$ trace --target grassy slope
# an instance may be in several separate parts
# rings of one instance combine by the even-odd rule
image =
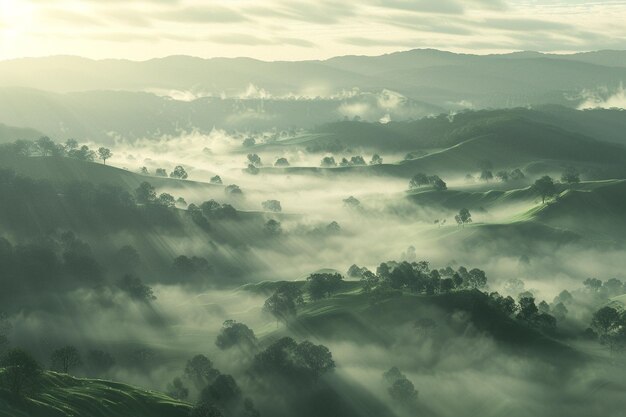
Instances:
[[[183,188],[214,189],[221,186],[192,181],[140,175],[132,172],[98,163],[87,162],[69,158],[53,157],[10,157],[0,153],[0,168],[11,169],[18,174],[36,179],[45,179],[57,183],[63,183],[71,181],[83,181],[95,184],[107,184],[116,185],[131,191],[138,187],[140,183],[147,181],[157,188]]]
[[[459,310],[469,312],[474,325],[480,330],[489,334],[505,346],[521,353],[532,352],[560,356],[564,359],[580,359],[579,354],[567,345],[548,337],[525,325],[504,315],[488,303],[488,296],[478,291],[462,291],[431,296],[397,292],[391,294],[380,302],[373,303],[370,295],[361,292],[359,282],[345,282],[341,291],[329,298],[308,303],[300,309],[296,321],[288,328],[302,337],[311,337],[324,339],[343,340],[360,343],[376,344],[385,346],[394,343],[393,329],[412,324],[418,319],[424,317],[438,317],[438,320],[446,320],[453,313]],[[241,289],[257,293],[267,294],[280,283],[265,282],[258,284],[249,284]],[[265,329],[271,336],[271,326]]]
[[[109,381],[77,378],[68,375],[46,372],[43,376],[37,393],[27,400],[22,402],[17,402],[10,400],[6,391],[0,391],[0,417],[64,417],[68,416],[85,417],[180,417],[187,416],[191,406],[173,399],[161,393],[145,390],[119,383]]]
[[[602,181],[587,183],[562,192],[556,200],[544,205],[538,206],[526,214],[531,219],[552,226],[608,238],[623,237],[623,233],[626,232],[626,220],[623,215],[626,211],[626,180],[615,180],[611,181]]]
[[[418,172],[435,173],[452,173],[463,174],[477,171],[480,161],[488,160],[492,162],[495,170],[502,168],[510,169],[514,167],[524,168],[530,165],[546,167],[561,170],[564,166],[572,164],[582,167],[607,169],[623,174],[626,161],[626,148],[620,145],[597,141],[588,137],[567,131],[557,127],[520,117],[506,117],[498,116],[469,122],[447,133],[446,141],[454,144],[442,150],[413,160],[392,164],[360,167],[316,168],[305,168],[295,167],[278,169],[266,168],[267,172],[305,173],[309,172],[326,173],[342,173],[357,172],[399,176],[408,178]],[[419,148],[417,138],[415,148]]]

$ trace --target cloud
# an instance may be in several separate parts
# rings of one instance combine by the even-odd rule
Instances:
[[[218,6],[198,6],[179,8],[164,11],[151,14],[152,17],[159,20],[178,22],[199,23],[226,23],[245,22],[247,19],[243,14],[228,7]]]

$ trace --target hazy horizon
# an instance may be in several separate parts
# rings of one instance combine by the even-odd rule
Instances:
[[[619,1],[567,1],[475,0],[469,1],[449,0],[436,2],[401,0],[369,0],[356,5],[339,5],[329,1],[316,2],[273,0],[262,5],[246,0],[236,2],[187,0],[136,0],[125,2],[98,2],[91,0],[0,0],[0,60],[34,56],[77,55],[94,59],[117,58],[140,60],[179,54],[206,57],[248,57],[270,61],[283,60],[325,59],[345,55],[378,55],[404,49],[429,48],[480,54],[530,50],[563,53],[610,49],[626,49],[626,30],[613,18],[626,10],[626,3]]]

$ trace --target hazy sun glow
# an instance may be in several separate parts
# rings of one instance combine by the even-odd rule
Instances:
[[[95,58],[107,57],[141,59],[176,54],[186,54],[206,57],[221,56],[247,56],[269,60],[294,60],[324,58],[344,54],[380,54],[400,49],[435,48],[463,52],[488,53],[521,50],[533,50],[559,52],[601,49],[621,49],[626,47],[626,31],[617,16],[626,14],[626,4],[621,1],[587,1],[451,0],[434,2],[418,0],[368,0],[352,4],[341,4],[325,0],[314,2],[299,0],[238,1],[160,0],[101,1],[87,0],[0,0],[0,58],[55,55],[79,55]]]

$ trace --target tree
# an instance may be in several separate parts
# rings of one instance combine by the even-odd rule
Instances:
[[[493,174],[491,170],[484,170],[481,172],[480,179],[481,181],[485,181],[487,182],[493,179]]]
[[[216,377],[214,381],[203,390],[200,395],[200,401],[203,403],[215,405],[219,407],[228,408],[236,403],[241,398],[241,390],[232,376],[225,374],[221,374]]]
[[[257,340],[255,334],[249,327],[242,323],[239,323],[233,320],[226,320],[223,324],[220,332],[218,335],[215,343],[217,347],[223,350],[236,346],[242,347],[246,349],[254,348],[257,344]]]
[[[56,145],[49,137],[45,136],[38,139],[35,143],[41,155],[45,157],[51,155],[58,153],[58,150]]]
[[[272,219],[270,219],[265,223],[264,227],[264,231],[268,234],[274,236],[281,235],[282,231],[281,223],[276,220]]]
[[[352,156],[350,161],[350,165],[357,166],[367,165],[363,157],[359,155],[357,156]]]
[[[144,166],[143,166],[139,169],[139,173],[143,175],[150,175],[148,168]]]
[[[427,175],[423,173],[416,173],[412,178],[409,183],[409,188],[412,189],[418,188],[424,185],[428,185],[429,184],[429,180]]]
[[[184,375],[194,383],[197,388],[202,389],[208,384],[214,381],[220,373],[213,366],[212,361],[204,355],[198,354],[187,361],[184,371]]]
[[[167,394],[173,398],[180,400],[186,400],[189,394],[189,389],[185,387],[180,377],[175,377],[171,383],[167,385]]]
[[[621,316],[619,311],[614,308],[609,306],[605,306],[594,313],[591,323],[591,328],[596,331],[601,338],[607,339],[617,330],[618,330],[621,324]]]
[[[264,210],[268,211],[277,212],[281,212],[282,210],[281,204],[280,201],[276,200],[267,200],[262,203],[262,206]]]
[[[579,183],[580,181],[580,175],[578,171],[573,167],[569,167],[562,173],[561,180],[563,183],[572,184]]]
[[[102,159],[103,160],[103,164],[107,165],[106,164],[106,160],[112,157],[113,155],[110,150],[110,149],[104,147],[100,147],[98,150],[98,154],[101,160]]]
[[[338,165],[337,164],[333,156],[327,156],[322,159],[321,164],[322,167],[335,167]]]
[[[555,185],[551,177],[548,176],[544,176],[539,179],[537,179],[532,187],[533,190],[541,196],[542,200],[542,204],[544,204],[546,198],[555,195],[556,191]]]
[[[244,171],[252,175],[256,175],[259,174],[260,170],[259,168],[252,164],[248,164],[248,167]]]
[[[163,168],[156,168],[155,173],[156,176],[163,177],[167,177],[167,173],[165,169]]]
[[[144,284],[141,279],[131,274],[126,274],[117,282],[117,286],[129,296],[135,300],[142,301],[147,303],[151,301],[156,300],[156,296],[154,296],[152,288]]]
[[[21,349],[10,349],[0,360],[0,367],[5,368],[3,373],[0,376],[3,385],[15,398],[21,398],[33,392],[39,378],[42,373],[42,369],[38,362],[27,352]]]
[[[520,309],[519,307],[518,319],[526,321],[532,321],[538,313],[538,309],[535,304],[535,299],[531,296],[524,296],[520,298],[519,303]]]
[[[316,345],[308,341],[304,341],[299,344],[290,337],[283,337],[270,345],[266,349],[255,356],[253,366],[254,371],[267,375],[275,375],[286,379],[295,384],[302,384],[307,385],[315,381],[325,373],[332,371],[336,367],[332,355],[328,348],[322,345]]]
[[[277,167],[286,167],[290,166],[290,165],[287,159],[283,157],[276,159],[274,166]]]
[[[274,316],[279,321],[283,321],[284,323],[288,323],[290,319],[296,315],[296,305],[294,300],[286,294],[276,292],[265,301],[263,309]]]
[[[69,154],[70,152],[71,151],[76,150],[78,147],[78,142],[74,139],[68,139],[65,144],[65,152]]]
[[[248,162],[254,166],[257,167],[261,166],[261,158],[257,155],[259,154],[248,154],[247,157]]]
[[[471,214],[467,208],[462,208],[459,212],[455,217],[456,223],[463,226],[467,223],[471,223],[472,219]]]
[[[224,183],[219,175],[215,175],[210,179],[210,183],[213,184],[218,184],[220,185]]]
[[[360,206],[360,201],[353,196],[351,196],[346,199],[343,200],[343,202],[345,206],[355,208]]]
[[[243,192],[240,188],[240,187],[234,184],[232,184],[225,187],[224,190],[227,195],[236,196],[242,196]]]
[[[79,366],[83,364],[79,353],[75,346],[66,346],[64,347],[53,351],[50,358],[51,362],[51,369],[63,373],[69,373],[70,370]]]
[[[135,191],[135,196],[138,203],[143,204],[147,204],[154,203],[156,199],[156,192],[154,188],[150,183],[146,182],[142,182],[139,187]]]
[[[256,144],[256,140],[252,137],[247,137],[243,142],[243,146],[246,147],[251,147],[255,145]]]
[[[157,203],[163,206],[168,207],[175,207],[176,201],[174,197],[171,194],[167,193],[163,193],[161,194],[160,194],[157,200]]]
[[[73,149],[68,152],[68,156],[72,158],[80,160],[89,162],[93,162],[95,155],[95,153],[89,149],[90,148],[86,145],[82,145],[79,149]]]
[[[370,165],[381,165],[383,162],[383,158],[378,155],[379,154],[374,154],[370,162]]]
[[[413,405],[417,399],[418,393],[413,384],[405,375],[401,373],[397,367],[393,367],[383,374],[383,378],[388,385],[388,392],[392,399],[400,404],[400,405],[407,406]]]
[[[170,174],[170,178],[183,179],[187,179],[188,175],[186,171],[182,166],[178,165],[174,169]]]
[[[343,279],[341,275],[337,273],[316,273],[310,275],[307,279],[307,287],[311,299],[316,300],[330,296],[334,292],[338,290],[341,286]]]
[[[439,191],[443,191],[447,190],[447,185],[439,176],[435,175],[434,175],[430,177],[429,178],[429,182],[433,187],[435,190]]]
[[[482,288],[486,286],[487,282],[487,278],[485,272],[479,269],[475,268],[468,272],[468,285],[473,288]]]

